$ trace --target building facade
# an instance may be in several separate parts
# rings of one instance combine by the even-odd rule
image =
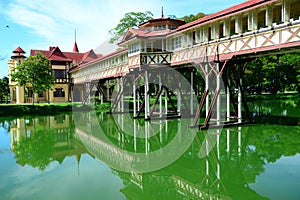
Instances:
[[[102,57],[102,54],[96,54],[92,49],[85,53],[80,53],[78,48],[76,41],[72,52],[62,52],[59,47],[52,47],[50,46],[48,50],[30,50],[30,56],[35,56],[39,52],[43,54],[46,58],[50,60],[52,71],[52,73],[55,78],[55,84],[52,89],[34,95],[34,102],[47,102],[51,103],[56,102],[65,102],[72,101],[72,97],[71,92],[72,88],[70,82],[69,71],[71,67],[83,64],[95,59]],[[20,46],[14,50],[10,60],[8,61],[9,77],[9,82],[11,103],[21,104],[19,103],[28,103],[32,102],[32,90],[30,85],[21,86],[16,82],[12,80],[12,76],[17,66],[22,63],[26,60],[25,52]]]

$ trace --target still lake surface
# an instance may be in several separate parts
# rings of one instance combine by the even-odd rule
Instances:
[[[75,199],[207,199],[300,199],[300,105],[299,100],[291,100],[261,101],[253,101],[250,106],[258,123],[244,126],[200,131],[186,127],[192,123],[190,119],[159,120],[147,122],[143,120],[133,120],[129,115],[115,115],[75,112],[52,116],[45,116],[14,118],[0,118],[0,199],[6,200],[15,199]]]

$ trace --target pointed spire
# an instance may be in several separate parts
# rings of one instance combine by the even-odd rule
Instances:
[[[79,53],[79,51],[76,40],[76,29],[75,31],[75,41],[73,49],[73,52]]]
[[[163,5],[162,8],[162,18],[164,18],[164,14]]]

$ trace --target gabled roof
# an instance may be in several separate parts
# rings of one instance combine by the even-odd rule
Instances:
[[[49,60],[54,61],[69,62],[73,62],[73,64],[78,64],[83,62],[85,63],[98,58],[102,57],[102,54],[94,54],[96,53],[92,50],[89,51],[85,53],[71,52],[62,52],[59,47],[50,47],[50,49],[48,50],[31,50],[30,56],[31,55],[36,55],[37,52],[39,52],[46,56]]]
[[[61,51],[59,48],[60,47],[55,47],[52,51],[48,58],[49,60],[54,61],[71,61],[71,59],[66,57]]]
[[[100,54],[96,55],[92,48],[91,50],[85,53],[84,54],[81,60],[81,63],[86,63],[98,58],[102,57],[102,55]]]
[[[99,58],[99,54],[95,54],[98,55],[98,58],[88,62],[89,63],[82,63],[82,65],[79,65],[75,67],[70,70],[71,73],[74,72],[78,71],[79,69],[84,68],[89,65],[95,63],[100,62],[104,60],[112,57],[118,54],[120,54],[128,51],[128,49],[127,48],[123,48],[119,50],[118,50],[107,55],[103,56],[100,54],[101,55]]]

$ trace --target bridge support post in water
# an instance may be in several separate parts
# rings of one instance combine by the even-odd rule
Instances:
[[[149,71],[145,70],[144,79],[145,83],[144,84],[144,95],[145,107],[144,111],[145,113],[145,117],[143,118],[148,119],[149,119],[150,115],[149,117],[150,102],[149,87],[149,81],[148,72]]]
[[[133,117],[136,117],[137,115],[137,100],[136,96],[137,98],[136,91],[136,77],[134,73],[132,76],[132,81],[133,83],[132,88],[133,92],[132,90],[133,96]]]
[[[194,73],[192,69],[191,73],[190,88],[190,115],[193,116],[194,114],[194,101],[193,103],[194,99],[193,92],[194,91],[193,87],[194,83]]]
[[[124,87],[125,77],[120,77],[116,79],[117,85],[116,83],[117,88],[116,86],[117,93],[116,91],[116,96],[115,96],[110,109],[110,113],[115,113],[113,112],[122,113],[124,112]],[[117,112],[116,110],[117,108]]]

